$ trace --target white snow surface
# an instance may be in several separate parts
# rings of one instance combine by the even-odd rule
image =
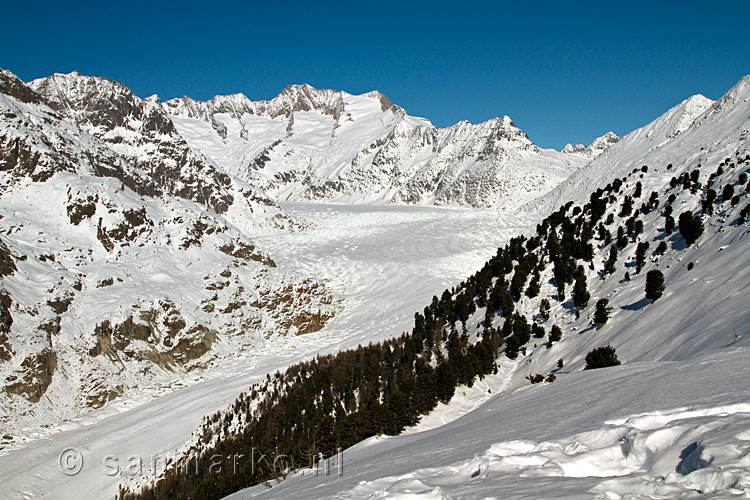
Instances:
[[[377,436],[343,451],[343,474],[334,466],[329,475],[298,471],[270,489],[258,485],[228,498],[521,498],[571,499],[750,498],[750,377],[749,358],[750,228],[739,220],[739,210],[749,202],[745,184],[737,184],[738,174],[750,172],[750,78],[745,77],[718,102],[692,97],[655,122],[631,134],[555,190],[561,198],[586,203],[590,191],[620,176],[625,177],[617,202],[606,210],[616,216],[612,231],[625,220],[618,215],[624,194],[633,194],[636,182],[642,182],[642,198],[635,198],[635,210],[656,189],[661,207],[640,216],[646,230],[637,239],[652,243],[642,272],[635,273],[634,241],[619,253],[615,275],[599,275],[607,255],[603,244],[595,244],[594,269],[586,269],[590,304],[576,319],[570,299],[553,303],[548,322],[535,315],[541,296],[555,297],[554,284],[544,280],[540,298],[523,297],[516,308],[548,329],[555,323],[563,328],[563,340],[550,347],[544,339],[533,339],[515,362],[501,356],[500,372],[458,392],[448,405],[441,404],[412,429],[397,437]],[[698,243],[686,248],[679,233],[664,234],[663,201],[672,193],[675,220],[685,210],[700,213],[700,195],[668,184],[671,177],[699,168],[703,185],[721,162],[725,171],[715,178],[713,186],[719,193],[725,184],[734,184],[740,204],[716,203],[713,215],[701,215],[705,230]],[[613,345],[623,366],[583,372],[585,354],[597,346]],[[645,274],[655,268],[665,273],[665,295],[653,303],[644,298]],[[599,298],[607,298],[613,310],[609,320],[600,330],[592,324],[593,306]],[[527,375],[556,375],[555,382],[529,385]],[[480,309],[466,322],[473,338],[485,310]],[[668,244],[665,255],[652,254],[660,240]],[[557,209],[558,200],[545,198],[539,205]],[[622,278],[627,270],[632,280]]]
[[[162,108],[136,97],[122,84],[77,74],[57,75],[32,84],[50,100],[46,101],[8,71],[0,73],[0,243],[16,270],[2,278],[4,321],[0,342],[0,419],[5,447],[14,447],[25,434],[73,417],[120,396],[153,386],[168,385],[243,350],[249,350],[269,337],[296,333],[315,315],[333,315],[333,299],[323,286],[289,270],[280,269],[250,240],[250,236],[300,228],[273,201],[241,180],[227,176],[178,137]]]

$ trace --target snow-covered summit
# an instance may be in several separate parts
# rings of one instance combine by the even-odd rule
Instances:
[[[732,106],[727,105],[727,96],[738,95],[742,92],[742,83],[747,76],[723,97],[715,102],[701,95],[691,96],[670,109],[650,123],[629,133],[558,185],[544,197],[527,204],[528,208],[544,212],[554,209],[580,193],[595,186],[602,187],[614,177],[626,175],[634,168],[647,164],[650,158],[664,158],[670,164],[670,157],[680,158],[688,154],[699,155],[701,146],[707,142],[702,138],[703,133],[693,136],[693,140],[688,139],[693,130],[705,123],[714,122],[713,130],[706,132],[708,137],[731,137],[737,127],[742,128],[747,119],[748,107],[740,105]],[[729,108],[727,113],[718,113],[725,108]],[[710,119],[714,115],[718,116],[714,119]]]
[[[562,149],[562,153],[571,153],[580,154],[590,158],[596,157],[613,144],[617,143],[621,138],[616,133],[609,131],[604,135],[593,140],[589,146],[581,144],[574,145],[569,143]]]

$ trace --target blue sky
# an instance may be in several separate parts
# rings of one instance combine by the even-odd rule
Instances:
[[[11,70],[25,80],[73,70],[120,80],[142,97],[157,93],[164,99],[185,95],[204,100],[218,94],[242,92],[254,100],[271,98],[292,82],[359,93],[377,88],[412,115],[428,117],[435,125],[446,126],[463,119],[476,122],[507,114],[540,146],[560,148],[567,142],[586,143],[611,129],[622,135],[650,121],[695,92],[716,99],[750,70],[749,2],[595,2],[591,3],[553,2],[521,6],[519,2],[354,2],[186,2],[169,5],[147,2],[113,3],[104,7],[62,2],[13,2],[3,7],[5,22],[0,34],[0,67]]]

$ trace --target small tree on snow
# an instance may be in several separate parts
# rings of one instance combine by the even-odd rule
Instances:
[[[664,275],[658,270],[652,270],[647,273],[645,291],[645,297],[650,300],[655,301],[661,297],[665,289],[664,282]]]
[[[554,342],[558,342],[561,340],[562,336],[562,331],[559,326],[555,325],[554,324],[551,328],[549,335],[549,345],[551,346]]]
[[[608,305],[608,299],[600,299],[596,304],[594,319],[595,323],[600,326],[605,324],[608,320],[611,309]]]
[[[722,192],[722,201],[725,202],[731,200],[731,199],[734,195],[734,189],[733,185],[729,184],[726,184]]]
[[[546,322],[549,318],[550,314],[550,303],[548,299],[547,298],[543,298],[540,302],[539,309],[540,315]]]
[[[694,216],[691,211],[686,211],[679,215],[679,230],[685,241],[687,246],[692,245],[702,235],[704,228],[700,217]]]
[[[590,295],[587,290],[585,274],[583,273],[579,273],[576,279],[573,292],[573,299],[575,307],[582,308],[587,306]]]
[[[617,357],[615,349],[609,345],[607,346],[595,348],[586,355],[586,364],[584,370],[594,369],[620,365],[621,364]]]

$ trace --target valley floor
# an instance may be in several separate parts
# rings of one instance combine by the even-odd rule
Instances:
[[[476,271],[502,245],[537,221],[519,214],[448,208],[291,204],[283,206],[291,215],[315,224],[313,230],[255,238],[260,248],[268,252],[280,267],[291,268],[325,281],[336,296],[338,312],[322,331],[298,337],[273,337],[256,346],[252,352],[242,352],[209,372],[188,376],[179,382],[156,387],[133,397],[119,399],[98,410],[48,428],[28,428],[13,439],[13,446],[0,443],[0,498],[112,498],[129,471],[111,476],[112,468],[104,465],[105,456],[117,457],[116,465],[127,468],[133,456],[142,458],[144,473],[150,469],[151,456],[169,456],[183,445],[204,416],[220,410],[254,382],[301,359],[399,335],[412,326],[414,312],[421,310],[432,298]],[[68,477],[60,470],[61,453],[70,447],[82,452],[84,463],[80,473]]]

